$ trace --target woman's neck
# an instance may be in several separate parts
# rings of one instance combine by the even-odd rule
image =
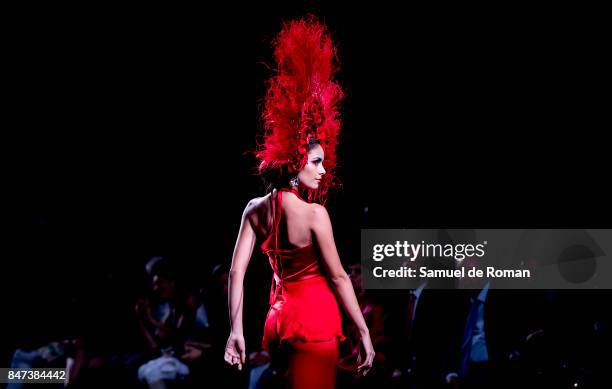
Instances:
[[[305,201],[302,197],[298,188],[299,187],[291,187],[287,186],[289,187],[282,187],[277,189],[277,191],[290,192],[297,196],[300,200]]]

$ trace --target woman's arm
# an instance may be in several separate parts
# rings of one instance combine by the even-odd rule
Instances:
[[[364,362],[358,368],[359,370],[364,369],[364,375],[371,366],[374,358],[374,351],[372,346],[368,328],[361,311],[360,307],[350,280],[341,263],[336,247],[333,235],[333,231],[330,219],[326,209],[320,205],[313,205],[312,227],[311,228],[318,244],[326,271],[343,308],[354,323],[359,331],[365,355],[362,359],[360,354],[359,360]]]
[[[229,302],[228,300],[231,332],[226,346],[225,357],[226,362],[232,365],[237,365],[240,370],[246,359],[242,319],[243,311],[243,284],[244,278],[252,253],[256,240],[256,236],[248,217],[253,207],[251,201],[244,210],[238,235],[233,255],[229,278]]]
[[[151,312],[150,306],[148,300],[141,299],[136,302],[134,309],[134,312],[136,317],[139,329],[149,348],[152,350],[157,348],[158,344],[149,329],[149,326],[157,327],[159,323],[153,319]]]

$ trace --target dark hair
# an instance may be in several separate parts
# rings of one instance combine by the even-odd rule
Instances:
[[[272,168],[268,168],[260,172],[266,188],[266,193],[278,188],[288,187],[291,179],[295,178],[297,174],[294,172],[290,174],[290,169],[289,164],[281,164]],[[310,138],[306,149],[309,153],[315,146],[320,145],[319,140],[314,138]]]
[[[227,264],[223,263],[221,263],[213,267],[211,274],[212,278],[216,278],[220,276],[225,273],[229,273],[230,270]]]
[[[318,139],[314,138],[310,138],[308,144],[307,150],[310,151],[317,145],[320,145],[320,141]]]
[[[145,265],[148,274],[151,276],[157,275],[166,279],[171,280],[176,280],[178,275],[177,269],[175,264],[169,259],[166,257],[159,256],[151,258]]]

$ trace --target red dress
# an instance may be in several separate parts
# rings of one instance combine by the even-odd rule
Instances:
[[[321,270],[321,258],[314,244],[292,249],[283,249],[279,247],[279,225],[281,220],[283,190],[277,192],[276,198],[272,197],[274,219],[272,232],[261,246],[264,253],[268,255],[274,274],[270,297],[270,309],[267,316],[264,329],[263,346],[271,355],[272,362],[284,372],[291,388],[334,388],[340,341],[344,340],[341,325],[341,316],[337,301],[327,279]]]

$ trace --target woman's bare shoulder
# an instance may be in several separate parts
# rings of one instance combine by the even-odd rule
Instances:
[[[327,210],[323,205],[316,203],[310,203],[312,204],[308,204],[309,208],[309,210],[313,216],[318,217],[324,216],[328,216],[328,214]]]
[[[322,205],[315,203],[311,203],[313,204],[308,204],[308,212],[310,221],[314,227],[314,225],[319,225],[329,223],[329,215],[327,209]]]

